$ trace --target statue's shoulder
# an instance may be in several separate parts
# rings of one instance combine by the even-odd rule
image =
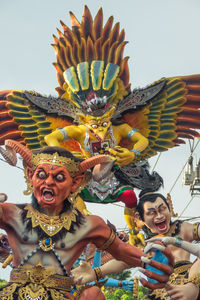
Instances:
[[[25,210],[23,209],[29,204],[25,203],[23,204],[15,204],[16,207],[21,210]]]
[[[193,239],[194,224],[188,222],[182,221],[182,223],[180,225],[180,234],[183,239],[187,241],[192,241]]]
[[[28,204],[18,204],[7,202],[3,202],[5,203],[1,203],[1,206],[3,210],[11,211],[15,211],[16,209],[16,211],[24,209],[24,207]]]
[[[107,225],[104,220],[100,217],[96,215],[88,215],[85,217],[88,223],[90,223],[93,228],[102,227],[107,227]]]

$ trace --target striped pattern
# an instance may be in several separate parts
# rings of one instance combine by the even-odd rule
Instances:
[[[45,135],[49,134],[54,130],[58,128],[62,128],[66,126],[71,124],[68,120],[54,115],[48,115],[36,106],[29,101],[25,95],[24,91],[10,90],[0,92],[0,145],[4,145],[4,141],[7,139],[12,139],[21,142],[26,145],[29,149],[34,150],[38,150],[46,145],[44,139]],[[79,145],[76,141],[70,141],[62,143],[62,146],[71,151],[81,152]]]
[[[46,115],[42,113],[39,109],[30,104],[28,100],[26,99],[23,91],[13,91],[8,91],[0,93],[0,143],[3,144],[6,139],[13,139],[25,143],[30,149],[35,150],[39,149],[45,145],[44,138],[45,135],[51,133],[50,127],[50,123],[46,121]]]
[[[200,129],[200,75],[193,75],[189,76],[167,78],[167,83],[164,89],[155,97],[151,101],[145,108],[134,113],[125,114],[123,120],[135,128],[139,129],[141,133],[149,139],[149,146],[141,154],[137,160],[151,157],[159,152],[163,152],[175,146],[185,143],[185,139],[192,139],[200,136],[197,129]],[[126,148],[128,144],[126,140]],[[144,124],[146,129],[144,131]]]
[[[58,38],[53,34],[54,42],[53,46],[56,54],[56,62],[52,64],[56,67],[57,78],[59,85],[56,89],[61,97],[66,92],[66,84],[64,89],[65,80],[63,73],[72,66],[76,67],[79,63],[86,62],[90,63],[93,61],[104,61],[104,66],[111,63],[119,66],[119,72],[118,77],[122,82],[125,88],[128,92],[130,87],[129,80],[128,57],[123,58],[124,47],[127,43],[125,40],[125,34],[124,30],[120,30],[120,26],[117,22],[113,27],[113,15],[109,18],[103,27],[103,12],[100,8],[93,21],[93,19],[87,6],[85,6],[81,22],[78,21],[72,12],[70,12],[71,23],[72,29],[68,28],[61,20],[61,24],[63,29],[63,33],[57,28]]]

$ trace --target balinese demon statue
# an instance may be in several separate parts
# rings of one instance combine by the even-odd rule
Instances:
[[[63,148],[55,147],[47,147],[35,153],[18,142],[7,139],[6,144],[6,152],[7,158],[12,164],[16,164],[16,152],[22,155],[27,181],[32,192],[32,203],[16,204],[3,202],[7,198],[1,193],[0,214],[0,227],[6,231],[13,258],[9,284],[0,291],[0,299],[5,300],[18,299],[22,300],[33,299],[41,300],[52,299],[75,299],[70,292],[75,284],[71,275],[71,268],[89,242],[93,243],[98,249],[106,250],[115,258],[125,263],[126,267],[149,264],[164,271],[164,275],[160,275],[147,271],[147,275],[158,280],[161,283],[152,284],[142,280],[143,284],[148,285],[153,288],[162,287],[168,279],[168,276],[172,270],[169,250],[161,248],[169,258],[169,265],[163,265],[144,257],[144,253],[140,249],[125,243],[119,239],[106,223],[100,218],[94,215],[84,216],[74,207],[76,196],[87,182],[86,171],[96,165],[108,162],[108,156],[104,155],[95,156],[84,160],[73,156],[70,152]],[[104,296],[96,286],[84,291],[79,299],[104,299]],[[92,280],[98,280],[104,276],[98,267],[91,271],[93,272]]]

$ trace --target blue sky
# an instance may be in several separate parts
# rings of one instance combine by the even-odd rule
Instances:
[[[55,88],[57,86],[55,69],[52,64],[55,60],[53,47],[49,44],[53,42],[52,33],[56,34],[56,26],[61,30],[60,19],[70,27],[69,11],[73,11],[80,21],[84,5],[87,4],[94,16],[99,8],[103,8],[105,22],[110,15],[114,16],[115,23],[119,21],[126,34],[126,40],[130,41],[126,48],[126,55],[130,56],[129,65],[132,88],[145,86],[163,77],[168,77],[180,75],[200,74],[200,42],[199,38],[200,22],[200,0],[125,0],[121,1],[117,0],[84,1],[78,0],[71,1],[63,0],[39,0],[32,1],[22,0],[17,1],[11,0],[0,0],[0,35],[1,39],[0,56],[0,89],[19,89],[34,90],[47,95],[56,95]],[[189,154],[189,146],[185,145],[162,154],[156,168],[164,179],[164,189],[160,191],[165,195],[170,190]],[[1,174],[0,191],[8,194],[10,202],[24,202],[29,200],[22,195],[24,187],[23,173],[19,170],[8,166],[0,161]],[[94,213],[98,214],[114,223],[118,227],[124,227],[123,209],[115,206],[90,205],[89,209]],[[188,187],[183,186],[180,178],[172,192],[175,210],[180,213],[190,199]],[[184,214],[188,216],[199,215],[199,197],[196,197]],[[195,159],[199,159],[199,147],[195,155]],[[156,158],[150,161],[153,167]]]

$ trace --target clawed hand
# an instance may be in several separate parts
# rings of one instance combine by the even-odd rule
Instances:
[[[117,158],[116,164],[118,164],[120,166],[124,166],[129,164],[132,163],[135,157],[135,153],[130,151],[126,148],[123,148],[119,146],[116,146],[114,149],[110,148],[106,149],[109,151],[111,158],[114,157],[116,160]]]
[[[145,248],[145,253],[147,253],[151,251],[158,250],[162,252],[167,258],[168,260],[168,264],[164,264],[148,258],[146,257],[142,257],[141,259],[144,263],[145,264],[157,269],[159,273],[160,273],[160,271],[164,273],[164,274],[159,274],[149,270],[141,268],[139,268],[139,272],[140,271],[146,276],[157,281],[156,283],[149,282],[145,279],[144,278],[140,278],[140,280],[143,285],[144,286],[153,290],[159,288],[164,288],[169,279],[169,277],[172,273],[173,272],[173,268],[174,260],[170,250],[164,246],[160,244],[151,244],[151,247]]]
[[[147,242],[147,246],[145,248],[145,253],[146,253],[150,250],[147,250],[153,246],[155,242],[162,242],[162,244],[166,246],[169,245],[174,245],[176,241],[176,238],[172,237],[163,237],[157,236],[159,237],[155,237],[150,239],[145,242]]]
[[[82,262],[79,267],[76,268],[71,271],[72,274],[74,278],[74,284],[80,285],[96,280],[96,276],[94,271],[91,267],[89,263],[85,262]]]
[[[179,286],[176,286],[167,284],[166,287],[166,296],[168,296],[168,299],[171,300],[194,300],[198,298],[199,291],[198,287],[191,283],[187,283],[187,284]]]

